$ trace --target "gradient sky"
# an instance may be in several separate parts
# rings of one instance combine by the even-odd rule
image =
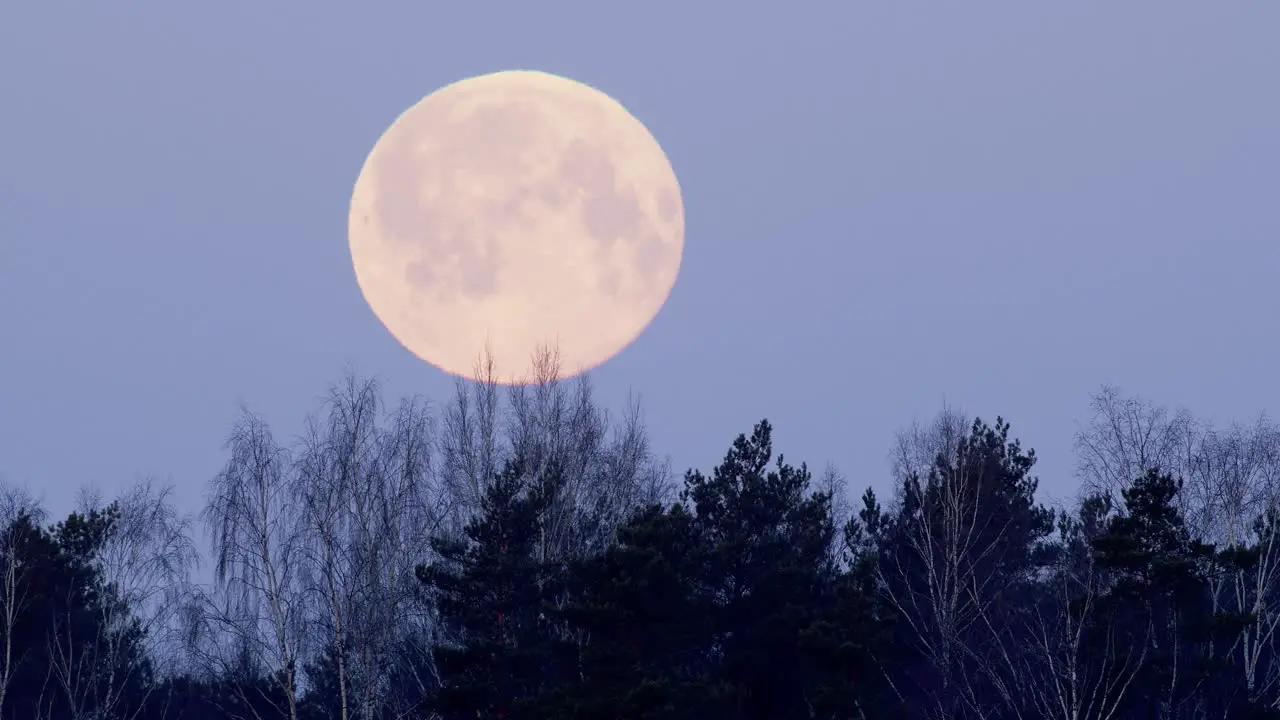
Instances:
[[[508,68],[542,69],[596,85],[625,104],[662,142],[682,183],[687,216],[685,263],[668,304],[638,342],[592,375],[602,402],[619,409],[630,389],[641,396],[657,448],[682,469],[714,465],[735,435],[767,415],[789,460],[839,464],[854,487],[885,486],[892,433],[948,403],[987,418],[1001,413],[1040,455],[1041,486],[1056,495],[1073,495],[1071,437],[1094,389],[1105,382],[1220,420],[1250,417],[1272,404],[1280,390],[1277,271],[1280,267],[1280,4],[1212,2],[923,3],[533,2],[7,2],[0,9],[0,476],[44,495],[51,510],[66,511],[76,488],[91,482],[110,492],[144,475],[174,482],[192,511],[224,459],[221,446],[243,400],[288,437],[347,363],[385,379],[389,398],[413,392],[444,401],[454,380],[408,354],[374,317],[357,289],[345,238],[349,195],[364,157],[391,120],[425,93],[460,78]]]

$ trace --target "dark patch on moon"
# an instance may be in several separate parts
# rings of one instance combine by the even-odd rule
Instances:
[[[386,145],[381,148],[373,172],[376,184],[373,210],[376,215],[385,239],[398,246],[412,245],[421,240],[418,232],[424,213],[420,192],[427,174],[418,157],[418,150],[413,141],[415,134],[429,130],[424,123],[413,123],[414,127],[394,126],[385,138]]]
[[[608,146],[577,139],[567,147],[550,179],[518,186],[537,177],[537,150],[547,147],[542,135],[547,121],[535,102],[504,102],[479,104],[460,117],[450,116],[451,102],[417,106],[387,133],[372,172],[376,185],[373,214],[385,242],[407,263],[402,276],[412,295],[445,302],[461,297],[477,301],[497,294],[499,273],[504,270],[503,233],[520,234],[531,209],[560,211],[579,204],[584,229],[595,242],[596,282],[600,294],[620,300],[625,288],[628,301],[649,297],[655,290],[653,282],[665,274],[670,255],[654,222],[670,227],[679,218],[679,192],[668,186],[656,198],[656,217],[645,212],[634,190],[621,182]],[[627,273],[615,268],[611,252],[619,245],[627,249],[632,268]],[[485,219],[481,224],[457,212],[459,206]],[[625,282],[634,273],[639,283]]]
[[[459,249],[459,270],[457,290],[465,297],[475,299],[491,296],[497,291],[497,281],[502,262],[493,249],[495,244],[489,235],[480,236],[476,233],[459,230],[456,236],[456,242]]]
[[[645,287],[653,287],[653,281],[659,278],[669,265],[667,249],[661,237],[654,230],[650,230],[635,242],[637,271],[638,275],[648,281]]]
[[[621,239],[632,239],[642,223],[644,216],[634,192],[627,190],[617,191],[617,173],[607,151],[591,147],[580,141],[575,141],[567,150],[560,166],[560,177],[572,187],[580,188],[583,194],[583,220],[588,233],[606,249],[611,248]]]
[[[597,282],[599,291],[603,294],[616,299],[620,295],[621,287],[621,281],[620,274],[611,265],[603,267],[600,271]]]
[[[590,195],[586,198],[583,210],[585,224],[590,235],[606,248],[611,248],[622,238],[633,237],[643,218],[639,205],[633,192],[620,195]]]
[[[632,295],[644,296],[650,280],[656,278],[662,269],[664,256],[662,244],[650,228],[646,230],[646,216],[634,191],[628,188],[618,188],[618,174],[607,151],[576,140],[567,150],[558,169],[563,186],[575,189],[582,198],[582,220],[587,233],[597,244],[596,258],[598,270],[597,288],[603,295],[613,298],[621,298],[623,287],[621,273],[614,267],[610,253],[620,244],[634,249],[639,262],[638,269],[643,282],[640,287],[630,288]]]
[[[443,161],[447,167],[466,167],[468,172],[488,178],[523,177],[529,165],[527,150],[537,143],[539,131],[544,123],[543,117],[536,107],[526,102],[481,105],[468,116],[451,127]]]
[[[658,196],[657,203],[657,209],[659,218],[662,222],[670,224],[674,222],[677,218],[679,207],[677,192],[673,189],[669,187],[663,189]]]
[[[414,292],[426,292],[439,299],[447,299],[455,293],[470,299],[479,299],[493,295],[497,290],[497,281],[502,262],[492,254],[492,240],[486,236],[476,232],[472,226],[452,227],[442,233],[444,241],[436,244],[448,248],[444,253],[432,252],[430,245],[422,251],[423,255],[408,265],[404,276]],[[449,259],[456,260],[456,265],[450,268]]]
[[[506,224],[515,225],[522,213],[518,196],[516,202],[503,190],[493,200],[466,195],[474,185],[502,188],[504,179],[526,177],[530,160],[525,151],[535,146],[543,118],[535,106],[528,103],[482,104],[462,119],[446,117],[447,107],[424,105],[406,115],[389,136],[373,171],[377,186],[374,209],[387,242],[400,249],[400,256],[416,258],[405,271],[404,278],[414,292],[427,292],[443,300],[457,293],[474,300],[494,295],[503,260],[492,235],[478,232],[473,223],[454,219],[456,212],[436,212],[422,192],[429,187],[443,194],[434,202],[458,201]],[[415,143],[425,138],[442,143],[425,157]]]
[[[407,266],[405,274],[405,280],[412,286],[429,286],[435,282],[435,271],[431,264],[421,260],[417,260],[412,262]]]

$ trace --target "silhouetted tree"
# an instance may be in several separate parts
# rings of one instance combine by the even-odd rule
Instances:
[[[20,512],[4,531],[7,541],[0,556],[0,576],[11,577],[13,585],[5,595],[0,613],[7,618],[6,655],[7,685],[0,716],[25,720],[32,718],[126,717],[140,711],[153,682],[152,665],[143,648],[144,631],[113,585],[104,578],[100,556],[120,516],[117,505],[83,514],[74,513],[47,530],[38,526],[32,513]]]
[[[1022,716],[1029,686],[1036,681],[1016,655],[1023,643],[1021,614],[1031,605],[1045,541],[1052,531],[1052,512],[1035,502],[1037,480],[1030,474],[1036,455],[1008,437],[1009,425],[999,418],[994,428],[976,419],[966,436],[937,438],[930,445],[943,448],[925,477],[910,467],[900,479],[896,508],[870,527],[878,549],[877,586],[895,612],[895,639],[905,651],[885,668],[890,681],[915,716],[943,719],[990,716],[1000,711]],[[939,423],[937,427],[953,434],[953,423]]]
[[[563,683],[540,699],[551,717],[587,719],[617,717],[644,719],[708,717],[710,698],[710,612],[699,586],[704,550],[691,515],[680,505],[665,509],[657,505],[641,511],[620,530],[617,544],[599,555],[576,562],[570,572],[573,598],[558,615],[590,638],[580,649],[577,674],[566,674]]]
[[[718,660],[717,676],[733,693],[722,717],[761,718],[803,717],[806,713],[807,661],[799,636],[818,621],[822,600],[829,600],[839,570],[829,550],[836,532],[830,496],[811,489],[811,476],[806,467],[786,464],[780,455],[774,468],[769,467],[773,455],[771,424],[762,420],[748,437],[741,434],[709,478],[696,470],[687,474],[682,498],[694,512],[694,528],[703,541],[705,561],[697,582],[711,612],[712,634],[710,648]]]
[[[545,465],[532,475],[520,459],[508,463],[483,495],[478,516],[465,527],[465,539],[437,538],[432,545],[440,559],[419,569],[419,578],[430,589],[438,615],[443,640],[434,650],[442,684],[431,706],[445,718],[530,718],[528,702],[553,682],[554,668],[547,663],[552,637],[544,608],[559,581],[555,569],[537,559],[536,549],[542,530],[540,515],[564,482],[555,465]]]

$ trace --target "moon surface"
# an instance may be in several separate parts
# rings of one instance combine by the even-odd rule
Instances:
[[[394,337],[419,358],[453,375],[475,379],[479,361],[488,353],[498,383],[515,384],[532,379],[534,357],[549,350],[558,353],[562,377],[571,377],[601,365],[635,340],[660,310],[675,283],[684,247],[684,209],[675,172],[654,137],[621,104],[598,90],[569,79],[534,71],[505,71],[462,80],[431,93],[400,115],[375,143],[355,183],[349,214],[349,241],[357,282],[370,307]]]

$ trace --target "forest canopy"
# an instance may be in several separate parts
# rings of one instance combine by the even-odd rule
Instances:
[[[1076,436],[1078,498],[1049,505],[1037,496],[1036,456],[1004,418],[969,418],[951,409],[899,433],[887,478],[867,478],[859,500],[834,470],[817,475],[776,451],[767,419],[731,438],[719,464],[677,477],[650,442],[638,404],[615,417],[598,405],[587,380],[560,382],[551,367],[529,387],[470,382],[439,407],[414,397],[387,405],[377,383],[349,374],[335,384],[296,442],[283,442],[262,418],[246,410],[228,434],[223,469],[209,481],[207,504],[195,518],[178,511],[168,488],[145,481],[109,501],[86,494],[76,512],[54,520],[26,493],[10,486],[0,496],[0,719],[347,719],[846,718],[1280,718],[1278,513],[1280,429],[1265,418],[1221,429],[1106,386],[1092,397],[1094,414]],[[201,558],[202,530],[213,555]]]

